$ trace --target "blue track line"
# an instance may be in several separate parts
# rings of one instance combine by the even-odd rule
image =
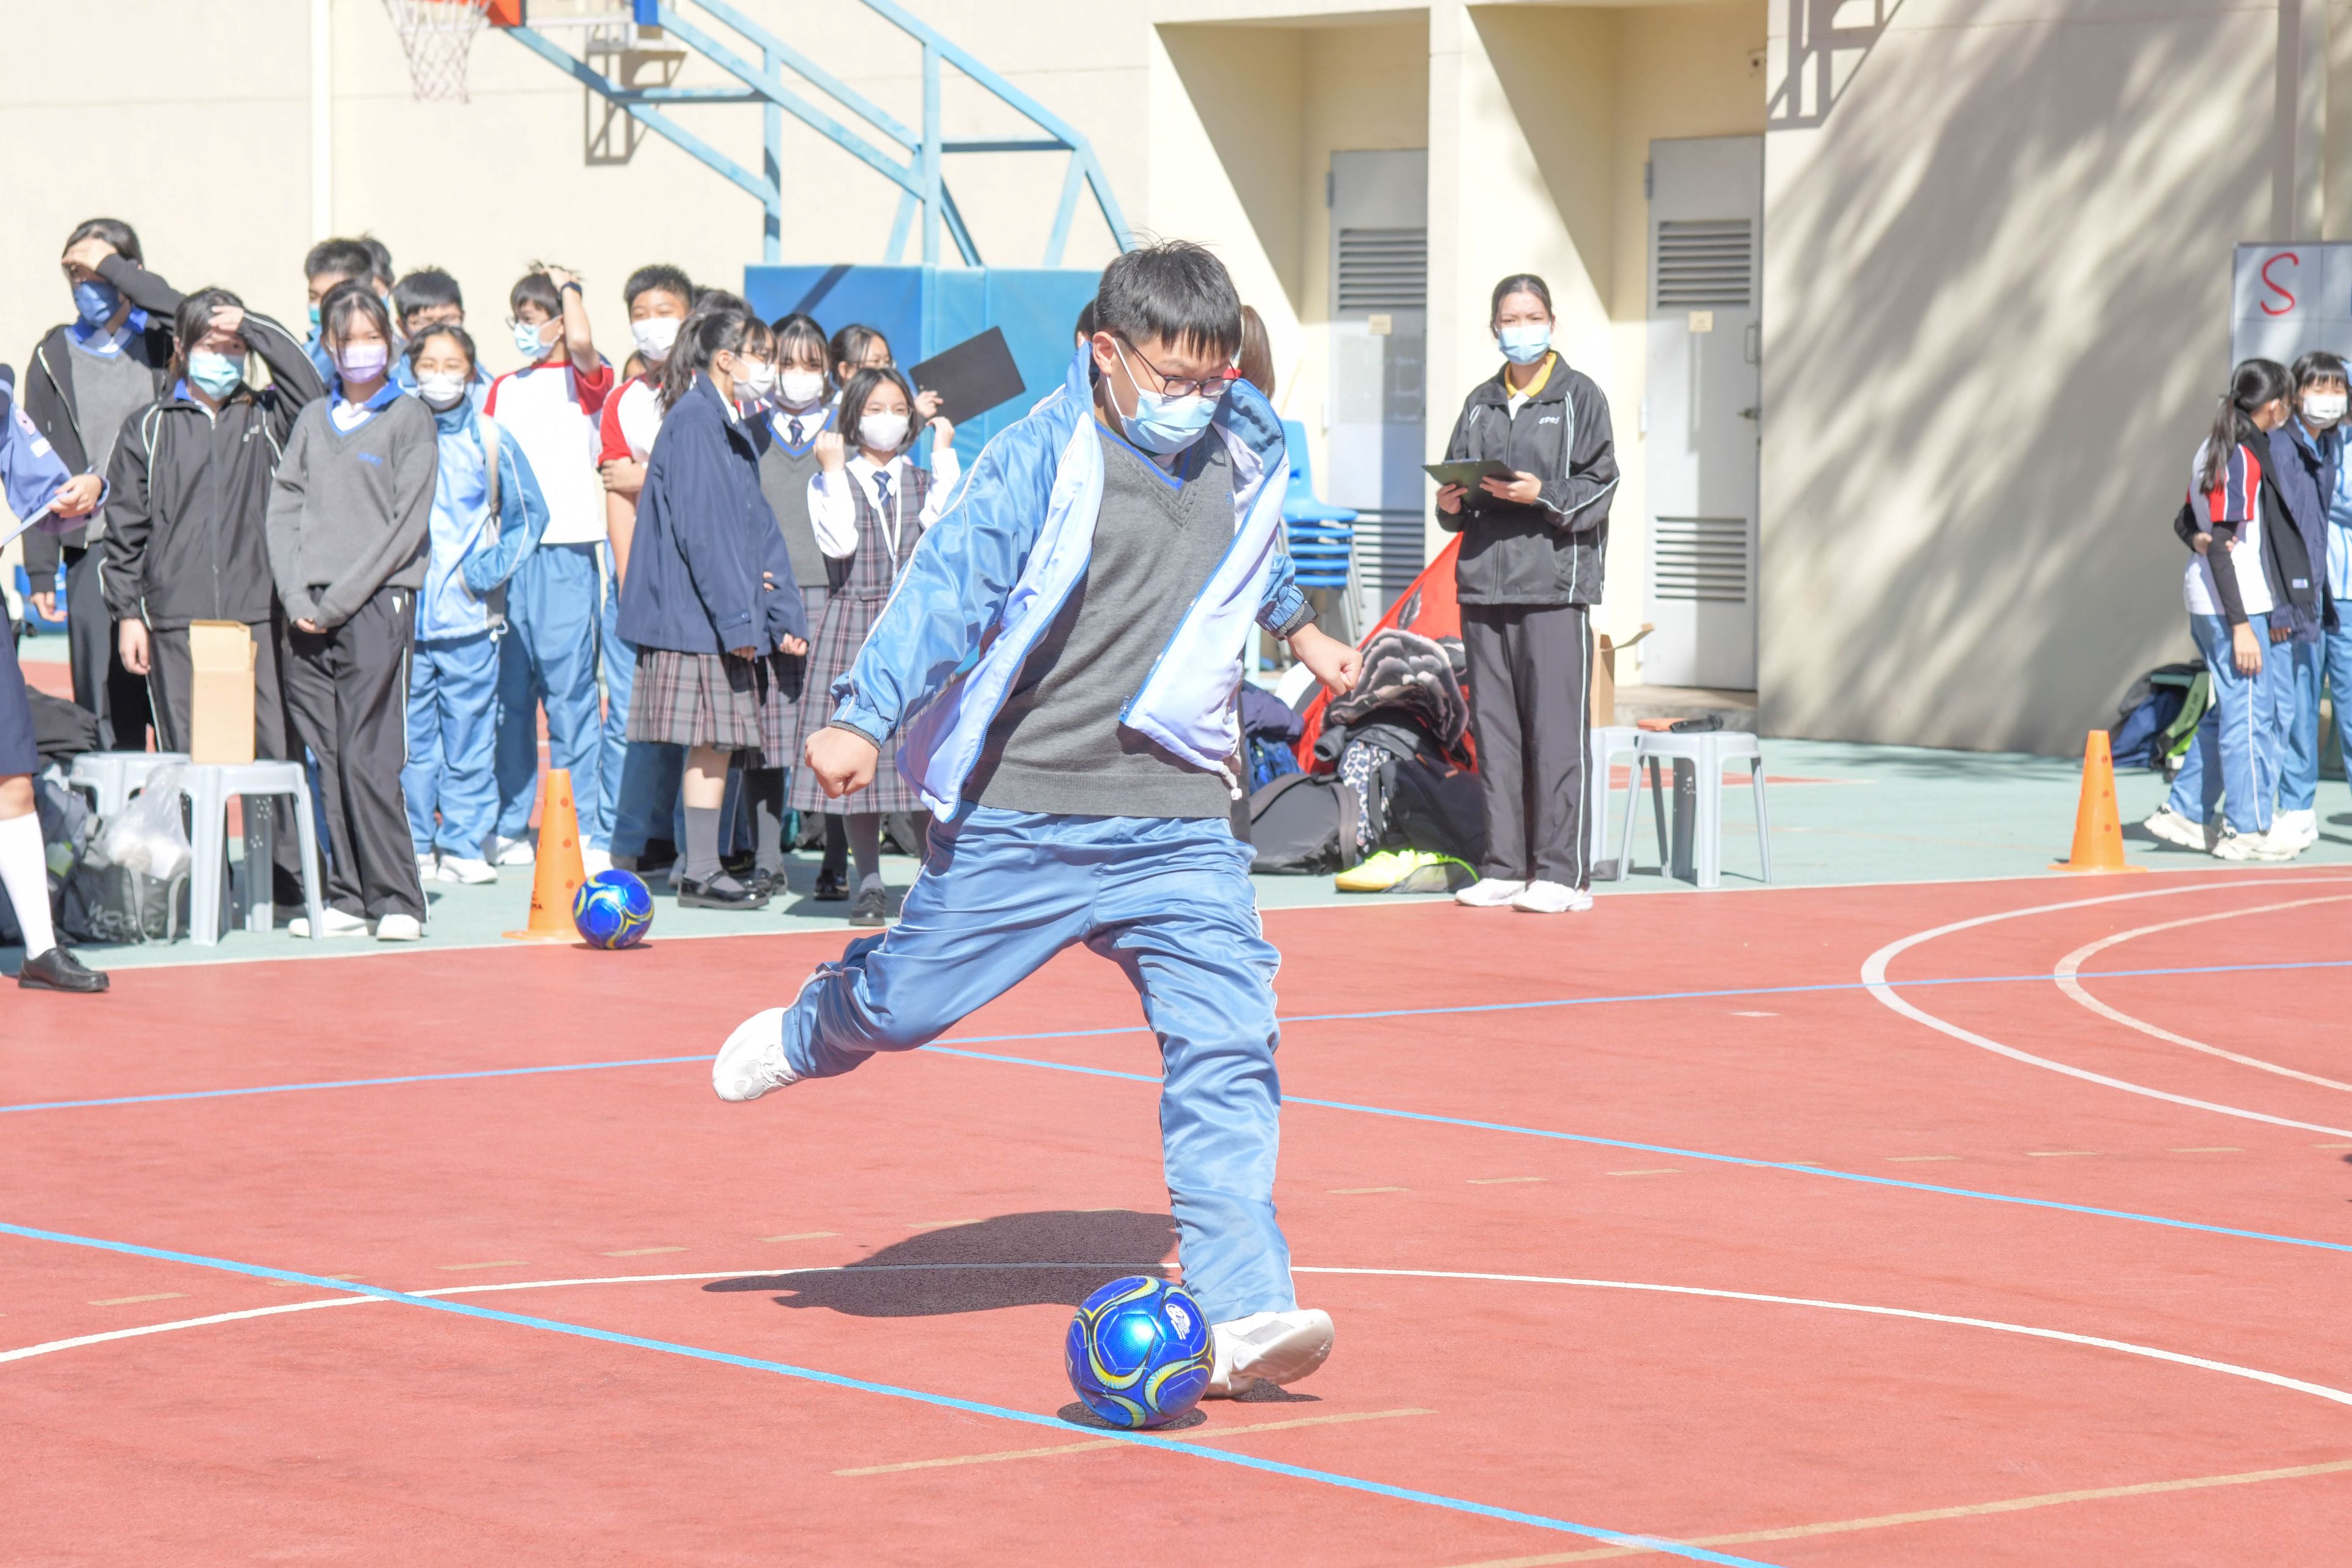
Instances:
[[[264,1266],[0,1222],[0,1234],[307,1286],[338,1295],[362,1295],[451,1314],[785,1376],[793,1379],[1068,1433],[1073,1428],[1061,1418],[776,1362],[614,1331]],[[1162,1438],[1104,1428],[1098,1436],[1247,1469],[1573,1535],[1616,1546],[1644,1549],[1697,1562],[1743,1568],[1775,1568],[1769,1564],[1656,1537],[1618,1531],[1493,1505]]]
[[[667,1065],[709,1060],[709,1052],[693,1056],[629,1059],[184,1091],[63,1101],[0,1104],[0,1113],[70,1110],[353,1088],[379,1087]],[[1288,1016],[1279,1021],[1286,1025],[1535,1010],[1591,1005],[1737,998],[1869,990],[1867,983],[1845,982],[1791,985],[1622,994]],[[2352,967],[2352,960],[2102,971],[2084,977],[2090,979],[2154,977]],[[1001,1044],[1041,1040],[1097,1037],[1150,1033],[1147,1026],[1131,1026],[962,1037],[961,1044]],[[1895,989],[2050,982],[2050,973],[2030,974],[1957,977],[1889,982]]]

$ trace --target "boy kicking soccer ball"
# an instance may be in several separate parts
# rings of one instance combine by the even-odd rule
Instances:
[[[924,537],[835,697],[834,720],[807,742],[804,760],[832,799],[863,789],[894,734],[898,766],[936,816],[924,866],[895,928],[857,941],[808,979],[793,1006],[760,1012],[733,1031],[714,1062],[714,1089],[729,1101],[852,1070],[876,1052],[919,1048],[1076,942],[1120,965],[1136,987],[1163,1053],[1163,1156],[1186,1285],[1213,1323],[1213,1396],[1304,1378],[1328,1356],[1334,1331],[1326,1312],[1299,1310],[1271,1195],[1279,1135],[1274,948],[1263,939],[1247,871],[1252,854],[1229,830],[1239,739],[1232,709],[1253,624],[1276,635],[1334,691],[1354,683],[1357,652],[1317,630],[1281,542],[1286,459],[1278,416],[1230,367],[1241,343],[1241,303],[1223,266],[1200,246],[1170,242],[1121,255],[1103,273],[1089,340],[1078,348],[1064,386],[990,442],[953,505]]]

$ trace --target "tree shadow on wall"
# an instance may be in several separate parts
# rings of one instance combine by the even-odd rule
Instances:
[[[926,1317],[1048,1304],[1076,1306],[1102,1284],[1129,1274],[1167,1272],[1177,1233],[1170,1215],[1123,1210],[1063,1211],[1017,1214],[925,1232],[839,1269],[779,1272],[713,1282],[703,1289],[712,1293],[773,1292],[776,1305],[800,1309],[819,1308],[862,1318]]]

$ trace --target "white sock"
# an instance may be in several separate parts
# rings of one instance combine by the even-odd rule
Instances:
[[[0,888],[5,886],[25,939],[25,958],[35,958],[56,945],[50,917],[45,845],[37,812],[0,821]]]

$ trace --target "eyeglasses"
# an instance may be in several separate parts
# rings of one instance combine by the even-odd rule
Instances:
[[[1127,342],[1125,352],[1129,352],[1159,379],[1160,395],[1175,398],[1201,395],[1213,401],[1223,399],[1238,373],[1230,367],[1210,378],[1173,378],[1150,363],[1131,342]]]

